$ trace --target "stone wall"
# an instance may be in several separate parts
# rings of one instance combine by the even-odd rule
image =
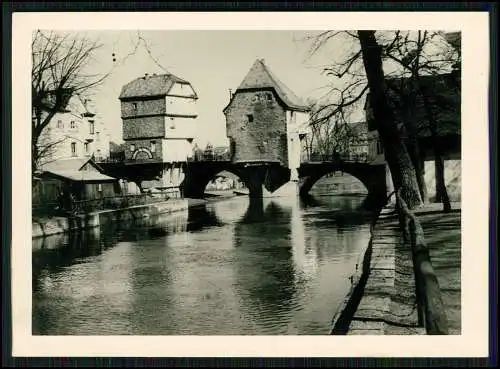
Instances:
[[[141,149],[145,150],[152,155],[152,159],[155,159],[161,161],[163,157],[163,147],[161,139],[149,139],[145,140],[133,140],[124,142],[125,153],[125,157],[129,160],[133,158],[134,153]],[[145,151],[144,153],[137,154],[137,159],[146,159],[147,155]],[[151,144],[154,140],[155,146],[155,151],[151,153]],[[133,152],[131,149],[131,145],[135,145],[135,149]]]
[[[165,97],[159,97],[161,98],[149,99],[145,99],[125,101],[121,101],[121,114],[122,118],[138,117],[146,115],[162,115],[166,113],[166,108]]]
[[[278,102],[274,94],[270,91],[258,91],[252,92],[248,91],[246,92],[237,92],[234,97],[230,105],[225,112],[226,116],[227,135],[233,143],[231,144],[233,152],[233,161],[252,161],[256,160],[271,161],[279,161],[286,165],[288,161],[287,144],[286,119],[285,109]]]
[[[101,227],[113,222],[134,221],[145,218],[159,215],[182,211],[188,209],[189,204],[188,200],[182,199],[178,199],[146,205],[135,206],[124,209],[114,210],[108,210],[91,213],[73,218],[56,217],[50,218],[32,220],[32,238],[37,238],[51,235]]]
[[[142,117],[132,118],[123,119],[123,139],[126,140],[139,138],[150,138],[165,137],[165,121],[164,116],[157,115],[159,116]]]

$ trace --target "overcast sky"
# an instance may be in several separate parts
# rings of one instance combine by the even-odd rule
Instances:
[[[305,38],[318,32],[290,31],[144,31],[140,33],[149,45],[150,56],[147,50],[141,43],[133,55],[128,56],[133,50],[138,38],[137,31],[121,32],[108,31],[87,33],[92,38],[97,37],[103,45],[95,56],[95,62],[92,68],[102,73],[113,68],[113,52],[119,65],[95,94],[95,104],[111,134],[111,140],[121,141],[121,128],[120,107],[118,98],[122,86],[130,81],[147,73],[165,73],[162,67],[172,73],[191,82],[199,96],[198,105],[198,142],[203,145],[208,141],[217,144],[225,144],[225,118],[222,111],[229,101],[229,89],[236,89],[257,58],[264,58],[266,64],[287,86],[304,99],[324,94],[326,89],[317,90],[329,83],[329,78],[321,73],[321,57],[328,57],[328,52],[321,53],[313,59],[306,57],[310,43]]]

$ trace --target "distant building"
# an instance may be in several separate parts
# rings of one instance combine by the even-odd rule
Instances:
[[[73,95],[70,99],[66,109],[62,110],[54,115],[49,124],[42,132],[39,141],[39,147],[42,149],[46,148],[45,153],[42,157],[39,168],[43,170],[45,164],[50,163],[57,160],[71,158],[93,158],[100,160],[109,157],[109,135],[106,130],[105,124],[101,117],[97,114],[91,101],[78,95]]]
[[[265,64],[264,59],[257,59],[250,70],[232,96],[228,105],[223,109],[226,119],[227,136],[230,142],[230,153],[232,162],[249,162],[253,161],[279,163],[291,169],[291,180],[298,180],[297,170],[300,165],[301,143],[301,128],[304,122],[309,120],[309,107],[276,77]]]
[[[196,104],[198,97],[191,84],[187,81],[172,74],[152,75],[146,75],[136,79],[123,86],[120,96],[124,146],[126,161],[164,163],[162,174],[158,180],[142,184],[144,188],[153,187],[178,187],[184,177],[182,169],[183,163],[193,156],[193,147],[192,143],[196,133],[195,123],[197,115]]]
[[[429,108],[436,122],[437,134],[436,143],[439,147],[445,162],[445,181],[455,199],[460,197],[461,167],[461,101],[460,76],[455,72],[432,76],[420,76],[420,82],[429,103]],[[426,181],[430,197],[435,196],[435,174],[433,150],[434,144],[423,99],[420,95],[405,104],[400,97],[410,92],[410,81],[406,79],[386,79],[388,86],[392,85],[404,94],[396,94],[393,89],[389,88],[389,100],[395,112],[396,122],[400,128],[404,140],[408,139],[403,128],[405,119],[412,122],[417,128],[420,156],[424,163]],[[365,110],[368,124],[369,160],[374,163],[385,163],[385,157],[383,147],[377,129],[377,124],[370,103],[370,95],[366,97]]]

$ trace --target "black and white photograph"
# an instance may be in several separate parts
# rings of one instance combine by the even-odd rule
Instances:
[[[29,307],[28,335],[40,340],[46,337],[151,336],[276,336],[457,336],[464,335],[464,247],[462,205],[464,201],[464,125],[488,126],[482,115],[475,121],[464,119],[463,93],[463,26],[399,27],[322,27],[222,29],[142,27],[131,22],[127,27],[64,26],[32,26],[29,32],[31,87],[23,86],[31,116],[31,127],[23,139],[28,144],[30,200],[13,186],[13,202],[25,196],[31,218],[31,241],[25,240],[30,262],[24,278],[30,279]],[[487,253],[488,244],[467,245]],[[478,173],[476,188],[484,186]]]

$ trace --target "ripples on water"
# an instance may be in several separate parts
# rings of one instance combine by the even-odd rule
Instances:
[[[292,198],[280,198],[251,202],[245,197],[228,199],[167,216],[144,220],[142,224],[114,225],[100,231],[96,230],[73,236],[62,235],[33,240],[33,334],[54,335],[179,335],[183,334],[206,335],[329,334],[333,315],[350,287],[349,279],[359,258],[359,252],[369,241],[369,213],[360,209],[364,197],[356,196],[318,196],[303,200]]]

